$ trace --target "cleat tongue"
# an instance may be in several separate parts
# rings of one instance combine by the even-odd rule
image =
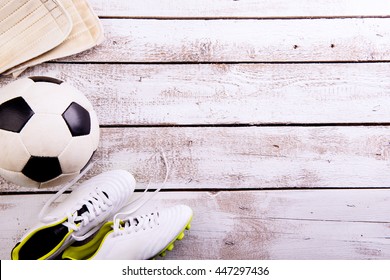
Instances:
[[[88,212],[89,212],[86,205],[85,204],[78,210],[77,211],[77,216],[81,216],[83,213]]]

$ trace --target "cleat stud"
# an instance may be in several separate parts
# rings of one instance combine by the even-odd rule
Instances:
[[[166,251],[163,251],[160,255],[161,257],[165,257],[166,255]]]
[[[183,231],[182,234],[181,232],[177,239],[180,240],[182,240],[183,239],[185,235]]]
[[[191,228],[191,224],[188,224],[186,227],[187,231],[188,230]]]
[[[172,244],[170,244],[167,248],[168,251],[172,251],[174,247],[174,246],[173,242]]]

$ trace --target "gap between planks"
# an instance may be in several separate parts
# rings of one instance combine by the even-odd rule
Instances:
[[[232,126],[313,126],[388,125],[390,121],[390,81],[387,76],[390,71],[390,63],[332,64],[293,64],[283,65],[279,64],[201,65],[157,65],[67,64],[49,63],[27,70],[21,77],[40,75],[52,76],[68,82],[84,93],[91,102],[98,114],[100,125],[106,127],[185,126],[213,126],[217,127]],[[0,80],[0,85],[4,86],[14,80],[8,76]]]
[[[160,193],[153,197],[137,214],[151,211],[178,204],[187,204],[195,211],[191,230],[181,242],[176,243],[176,249],[167,255],[167,259],[388,259],[390,255],[390,242],[388,238],[390,225],[389,214],[390,190],[325,190],[307,191],[298,190],[294,191],[254,191],[210,193],[206,192],[182,192]],[[26,231],[37,222],[37,214],[50,195],[17,195],[15,196],[0,197],[0,259],[8,259],[11,248]],[[140,194],[134,194],[135,200]],[[64,199],[64,194],[58,202]]]
[[[129,61],[125,62],[117,61],[112,61],[108,62],[102,61],[68,61],[55,60],[46,62],[48,64],[81,65],[137,65],[141,66],[146,65],[164,66],[173,65],[260,65],[289,65],[300,64],[307,65],[330,64],[328,65],[337,64],[352,64],[356,65],[361,64],[377,64],[390,63],[390,60],[355,60],[345,61],[347,60],[339,61],[335,60],[335,61],[326,60],[320,61],[313,60],[313,61],[253,61],[177,61],[141,62],[135,62]]]
[[[220,127],[229,126],[313,126],[388,125],[390,121],[390,81],[389,77],[390,63],[326,64],[248,64],[232,65],[228,64],[208,65],[165,65],[67,64],[49,63],[27,70],[21,77],[39,75],[52,76],[68,82],[84,93],[91,102],[98,114],[101,127],[117,127],[198,126]],[[5,76],[0,82],[1,87],[14,80]]]
[[[276,0],[272,1],[262,0],[229,1],[223,0],[215,0],[211,1],[205,0],[190,1],[172,0],[135,0],[131,1],[123,0],[112,0],[108,3],[103,0],[90,0],[91,5],[100,17],[122,17],[145,18],[242,18],[267,18],[322,17],[355,17],[388,16],[388,5],[387,1],[377,0],[368,1],[364,0],[341,0],[337,1],[321,0],[316,1],[304,0],[289,1],[287,0]]]
[[[115,169],[125,169],[134,174],[139,184],[137,188],[142,189],[151,180],[151,188],[156,188],[165,176],[166,169],[158,151],[163,149],[167,157],[171,172],[165,187],[169,189],[227,189],[282,188],[286,189],[305,188],[389,188],[390,127],[263,127],[201,128],[166,127],[152,128],[105,128],[101,130],[101,140],[96,156],[96,162],[88,177],[105,171]],[[54,189],[30,190],[1,181],[1,192],[53,191]]]
[[[102,44],[95,48],[81,54],[61,59],[59,61],[77,62],[108,62],[112,61],[125,62],[228,62],[240,61],[245,62],[275,61],[279,62],[314,61],[390,61],[390,53],[388,49],[390,34],[389,26],[390,18],[379,18],[359,19],[348,19],[282,20],[213,20],[195,21],[155,20],[103,19],[102,23],[105,29],[106,39]]]
[[[347,16],[302,16],[280,17],[282,16],[266,17],[243,16],[239,17],[237,16],[219,17],[215,16],[215,17],[171,17],[149,16],[99,16],[99,19],[118,19],[141,20],[179,20],[177,21],[184,20],[229,20],[305,20],[328,19],[362,19],[385,18],[390,18],[390,16],[383,15],[379,15],[363,16],[365,15]]]

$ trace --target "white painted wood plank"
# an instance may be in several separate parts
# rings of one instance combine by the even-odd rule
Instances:
[[[193,127],[103,128],[99,147],[95,157],[97,161],[90,174],[94,174],[113,169],[124,169],[132,172],[139,183],[139,188],[143,188],[151,180],[153,188],[159,186],[165,176],[165,165],[159,153],[160,148],[164,150],[170,169],[168,181],[165,187],[169,189],[193,189],[286,188],[365,188],[388,187],[390,183],[390,127],[293,127]],[[41,190],[20,188],[1,180],[1,192],[39,191]]]
[[[374,61],[390,59],[390,18],[354,18],[352,19],[313,19],[291,20],[152,20],[106,19],[102,20],[105,29],[106,39],[102,45],[81,54],[62,59],[62,61],[95,62],[195,62],[282,62],[303,61]]]
[[[98,114],[101,125],[159,125],[163,124],[178,125],[187,124],[191,125],[220,124],[278,124],[303,123],[307,124],[326,123],[390,123],[390,63],[332,64],[242,64],[232,65],[226,64],[204,65],[143,65],[53,64],[35,67],[21,76],[46,75],[56,77],[66,81],[83,91],[92,103]],[[0,79],[0,87],[14,80],[11,78]]]
[[[275,0],[271,1],[263,0],[253,0],[237,1],[215,0],[212,1],[206,0],[112,0],[108,1],[100,0],[90,0],[91,5],[100,16],[120,17],[151,18],[211,18],[242,17],[246,18],[289,17],[315,17],[360,16],[376,16],[380,15],[384,16],[389,15],[389,2],[381,0],[319,0],[315,1],[305,0],[287,1],[289,0]]]
[[[157,194],[139,213],[183,203],[193,207],[194,217],[191,230],[183,240],[176,243],[174,251],[168,253],[166,259],[390,259],[390,243],[389,239],[390,229],[390,190],[318,190],[314,191],[291,191],[221,192],[217,193],[199,192],[166,192]],[[49,197],[48,195],[17,195],[0,197],[0,259],[8,259],[13,246],[24,233],[36,223],[39,210]]]

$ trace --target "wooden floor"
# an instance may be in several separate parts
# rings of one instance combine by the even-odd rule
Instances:
[[[139,183],[137,188],[142,190],[150,179],[155,188],[164,180],[164,161],[155,155],[160,148],[165,151],[171,170],[166,187],[145,206],[146,210],[183,203],[194,208],[194,220],[189,233],[165,259],[390,259],[390,8],[387,1],[310,0],[247,0],[194,0],[190,1],[174,0],[90,0],[105,29],[106,39],[102,45],[84,53],[35,67],[21,76],[47,75],[63,79],[82,90],[94,105],[99,117],[101,128],[101,142],[95,157],[97,162],[86,178],[111,169],[125,169],[132,172]],[[11,249],[18,240],[37,220],[37,214],[46,201],[58,188],[38,190],[22,188],[0,179],[0,259],[9,259]],[[1,86],[13,81],[8,77],[0,77]]]

